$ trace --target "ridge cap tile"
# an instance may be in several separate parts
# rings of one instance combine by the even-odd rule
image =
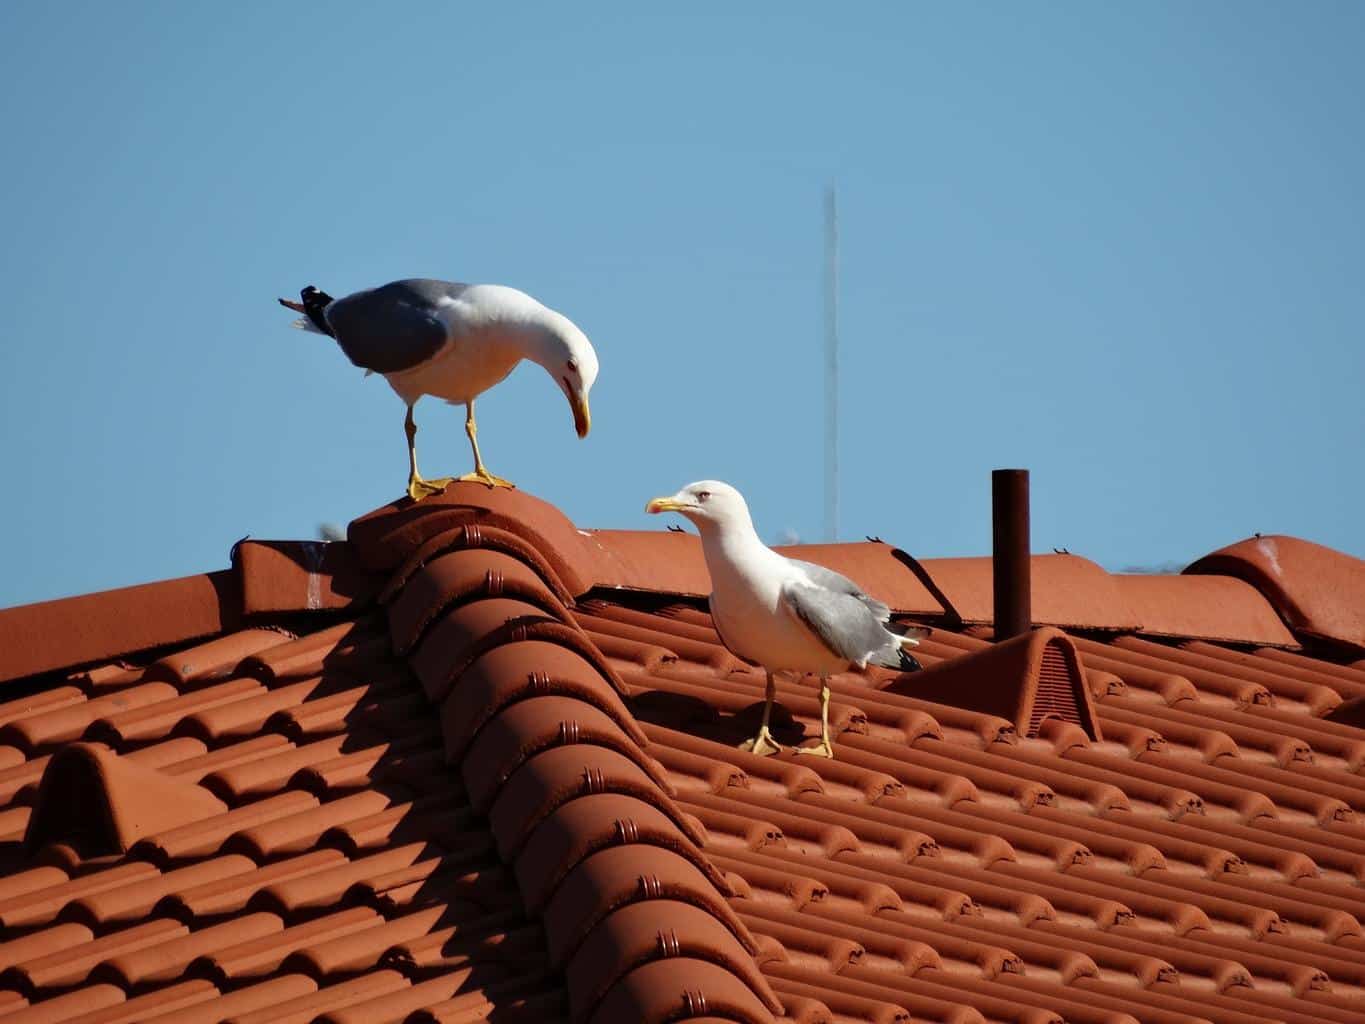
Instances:
[[[1286,535],[1256,535],[1210,553],[1187,566],[1183,573],[1231,576],[1245,581],[1262,593],[1293,631],[1306,637],[1337,643],[1357,653],[1365,650],[1365,561],[1316,543]]]
[[[502,744],[513,751],[511,772],[490,782],[486,794],[490,825],[505,861],[512,861],[539,827],[559,808],[578,799],[612,792],[629,794],[662,812],[690,845],[700,846],[704,837],[673,802],[656,769],[624,748],[595,744],[580,728],[561,733],[547,747],[543,728],[518,705],[529,699],[553,695],[549,685],[553,675],[579,674],[568,659],[581,663],[586,674],[577,687],[553,693],[566,701],[583,701],[587,693],[598,692],[617,708],[586,700],[588,717],[616,724],[636,750],[649,742],[618,695],[628,692],[608,662],[578,626],[552,622],[514,627],[480,619],[480,612],[451,612],[450,641],[423,625],[412,631],[413,613],[397,611],[410,606],[436,565],[464,561],[474,568],[500,559],[524,567],[541,588],[546,585],[536,569],[510,552],[455,547],[468,530],[439,543],[442,553],[405,576],[391,594],[390,629],[407,628],[413,641],[426,634],[408,654],[432,698],[441,703],[448,758],[467,778],[488,771],[472,757],[484,733],[499,728],[506,734]],[[448,522],[426,523],[412,514],[386,526],[381,517],[352,525],[356,534],[377,537],[371,557],[392,560],[401,543],[407,545],[408,561],[424,558],[432,537],[452,532]],[[781,1007],[770,990],[755,992],[750,983],[761,983],[759,976],[746,968],[747,979],[725,972],[761,1009],[759,1020],[768,1021]],[[491,631],[482,638],[460,633],[462,621],[474,621]],[[711,880],[699,873],[702,883],[721,907],[724,899]],[[653,956],[667,956],[673,947],[665,943],[653,948]],[[544,866],[549,873],[563,879],[567,866]],[[500,597],[502,583],[485,589],[485,597]],[[679,942],[693,941],[684,922]],[[396,636],[394,641],[402,651],[414,646]],[[546,657],[563,663],[547,672]],[[635,846],[615,847],[633,858]],[[596,1006],[579,1006],[578,1019]],[[568,521],[561,518],[550,528],[561,529]],[[573,531],[581,556],[582,538]],[[515,876],[525,892],[522,871]],[[546,529],[543,517],[536,526]]]
[[[111,660],[119,656],[217,634],[235,626],[240,616],[240,588],[237,576],[231,569],[7,608],[0,611],[0,683],[52,670]]]
[[[1142,625],[1122,593],[1113,576],[1096,563],[1080,556],[1068,554],[1031,555],[1031,574],[1033,619],[1035,624],[1110,631],[1137,630]],[[994,622],[992,561],[989,556],[917,559],[916,563],[937,592],[943,595],[951,610],[962,623],[989,624]]]
[[[533,545],[552,566],[564,587],[575,596],[590,589],[594,577],[581,532],[554,506],[519,489],[489,488],[477,483],[455,482],[442,493],[415,503],[407,497],[375,510],[351,522],[346,533],[362,565],[373,571],[391,573],[433,536],[469,523],[478,523],[517,534]]]

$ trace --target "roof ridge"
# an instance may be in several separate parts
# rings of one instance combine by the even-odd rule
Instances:
[[[230,556],[231,568],[0,609],[0,682],[109,662],[127,655],[155,653],[193,641],[208,640],[207,647],[219,642],[222,633],[280,631],[275,624],[282,616],[362,609],[372,603],[377,587],[374,575],[360,564],[349,544],[303,541],[260,541],[244,539],[233,546]],[[180,683],[181,670],[163,666],[166,679]],[[219,645],[231,653],[231,641]],[[233,667],[225,654],[222,667]]]
[[[1235,577],[1255,587],[1295,633],[1339,647],[1348,654],[1365,650],[1365,561],[1316,543],[1287,535],[1256,535],[1202,556],[1184,569],[1183,575],[1217,575]]]
[[[564,608],[593,585],[580,551],[556,551],[553,544],[579,535],[551,517],[536,498],[469,485],[417,505],[399,502],[351,524],[365,564],[386,566],[392,575],[382,594],[395,647],[405,657],[441,716],[446,760],[462,774],[475,809],[486,813],[501,858],[513,868],[525,905],[546,929],[552,966],[565,976],[573,1020],[586,1021],[605,999],[637,1020],[674,1020],[721,1006],[735,1021],[770,1022],[783,1008],[754,961],[758,945],[724,898],[732,893],[724,875],[703,852],[703,827],[676,804],[664,770],[647,751],[649,741],[626,703],[627,692],[610,663]],[[666,958],[673,968],[645,985],[650,966]]]

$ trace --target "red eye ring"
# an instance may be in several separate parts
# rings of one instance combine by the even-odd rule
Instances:
[[[702,491],[697,493],[697,497],[699,502],[704,502],[711,497],[711,492],[707,491]]]

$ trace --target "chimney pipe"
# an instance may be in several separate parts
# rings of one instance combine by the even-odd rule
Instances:
[[[1024,469],[997,469],[992,472],[994,639],[999,642],[1029,631],[1032,625],[1031,606],[1029,500],[1029,471]]]

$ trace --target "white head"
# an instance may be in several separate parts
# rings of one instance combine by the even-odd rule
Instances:
[[[586,335],[566,317],[547,310],[548,316],[542,326],[541,342],[531,357],[550,374],[566,397],[573,412],[577,434],[581,439],[588,434],[591,423],[589,403],[589,392],[597,376],[599,367],[595,350]]]
[[[702,531],[739,527],[752,530],[752,523],[746,502],[738,490],[726,483],[714,480],[704,480],[687,485],[672,496],[655,498],[646,505],[646,512],[654,514],[670,511],[678,512],[692,522]]]

